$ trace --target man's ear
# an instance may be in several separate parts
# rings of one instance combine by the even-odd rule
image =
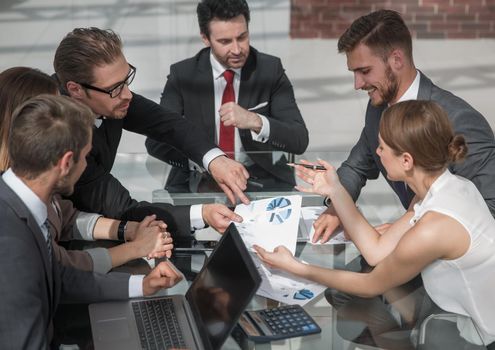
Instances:
[[[403,51],[402,50],[397,48],[392,51],[389,56],[388,61],[389,65],[396,71],[400,70],[404,67],[405,63],[405,56]]]
[[[80,99],[84,97],[85,96],[82,95],[86,93],[80,84],[76,83],[72,81],[68,81],[66,84],[67,91],[69,94],[69,96],[76,99]]]
[[[201,33],[201,38],[203,42],[206,45],[204,46],[210,47],[211,45],[210,41],[207,36],[203,33]]]
[[[62,176],[67,176],[70,172],[74,164],[74,160],[73,159],[74,155],[73,151],[69,151],[65,153],[64,154],[60,159],[57,164],[58,169],[59,168],[61,177]]]
[[[406,152],[402,154],[402,165],[405,171],[409,171],[413,168],[414,164],[414,160],[411,154],[407,152]]]

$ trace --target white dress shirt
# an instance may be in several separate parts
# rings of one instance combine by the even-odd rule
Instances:
[[[218,62],[212,52],[210,52],[210,60],[212,68],[214,86],[215,106],[215,141],[217,145],[219,143],[220,117],[218,112],[222,104],[223,93],[226,86],[226,81],[223,74],[227,69]],[[237,160],[245,165],[252,165],[253,161],[244,153],[244,148],[241,141],[238,128],[235,128],[235,143],[234,147],[236,160]],[[267,142],[270,134],[270,124],[268,120],[265,116],[258,114],[262,122],[262,127],[259,133],[251,131],[251,136],[254,141],[265,143]],[[234,81],[233,83],[235,95],[235,102],[238,103],[240,81],[242,70],[241,68],[237,69],[229,69],[234,71]]]

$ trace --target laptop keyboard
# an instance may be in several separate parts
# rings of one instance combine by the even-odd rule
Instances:
[[[187,348],[183,338],[181,330],[176,317],[173,300],[167,298],[165,299],[157,299],[145,300],[137,302],[132,302],[132,306],[135,316],[142,349],[159,349],[182,348]]]

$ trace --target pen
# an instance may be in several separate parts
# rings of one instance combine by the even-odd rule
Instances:
[[[294,165],[302,166],[302,167],[314,170],[325,171],[326,169],[324,166],[318,165],[305,164],[299,163],[286,163],[290,166],[296,166]]]
[[[254,187],[263,188],[264,186],[263,184],[257,181],[253,181],[259,179],[256,177],[252,176],[248,178],[247,183],[248,184]]]

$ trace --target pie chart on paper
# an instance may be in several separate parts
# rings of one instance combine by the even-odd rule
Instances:
[[[270,223],[277,225],[281,224],[287,220],[290,216],[292,212],[292,209],[290,200],[284,197],[277,197],[268,203],[266,208],[267,218]]]

